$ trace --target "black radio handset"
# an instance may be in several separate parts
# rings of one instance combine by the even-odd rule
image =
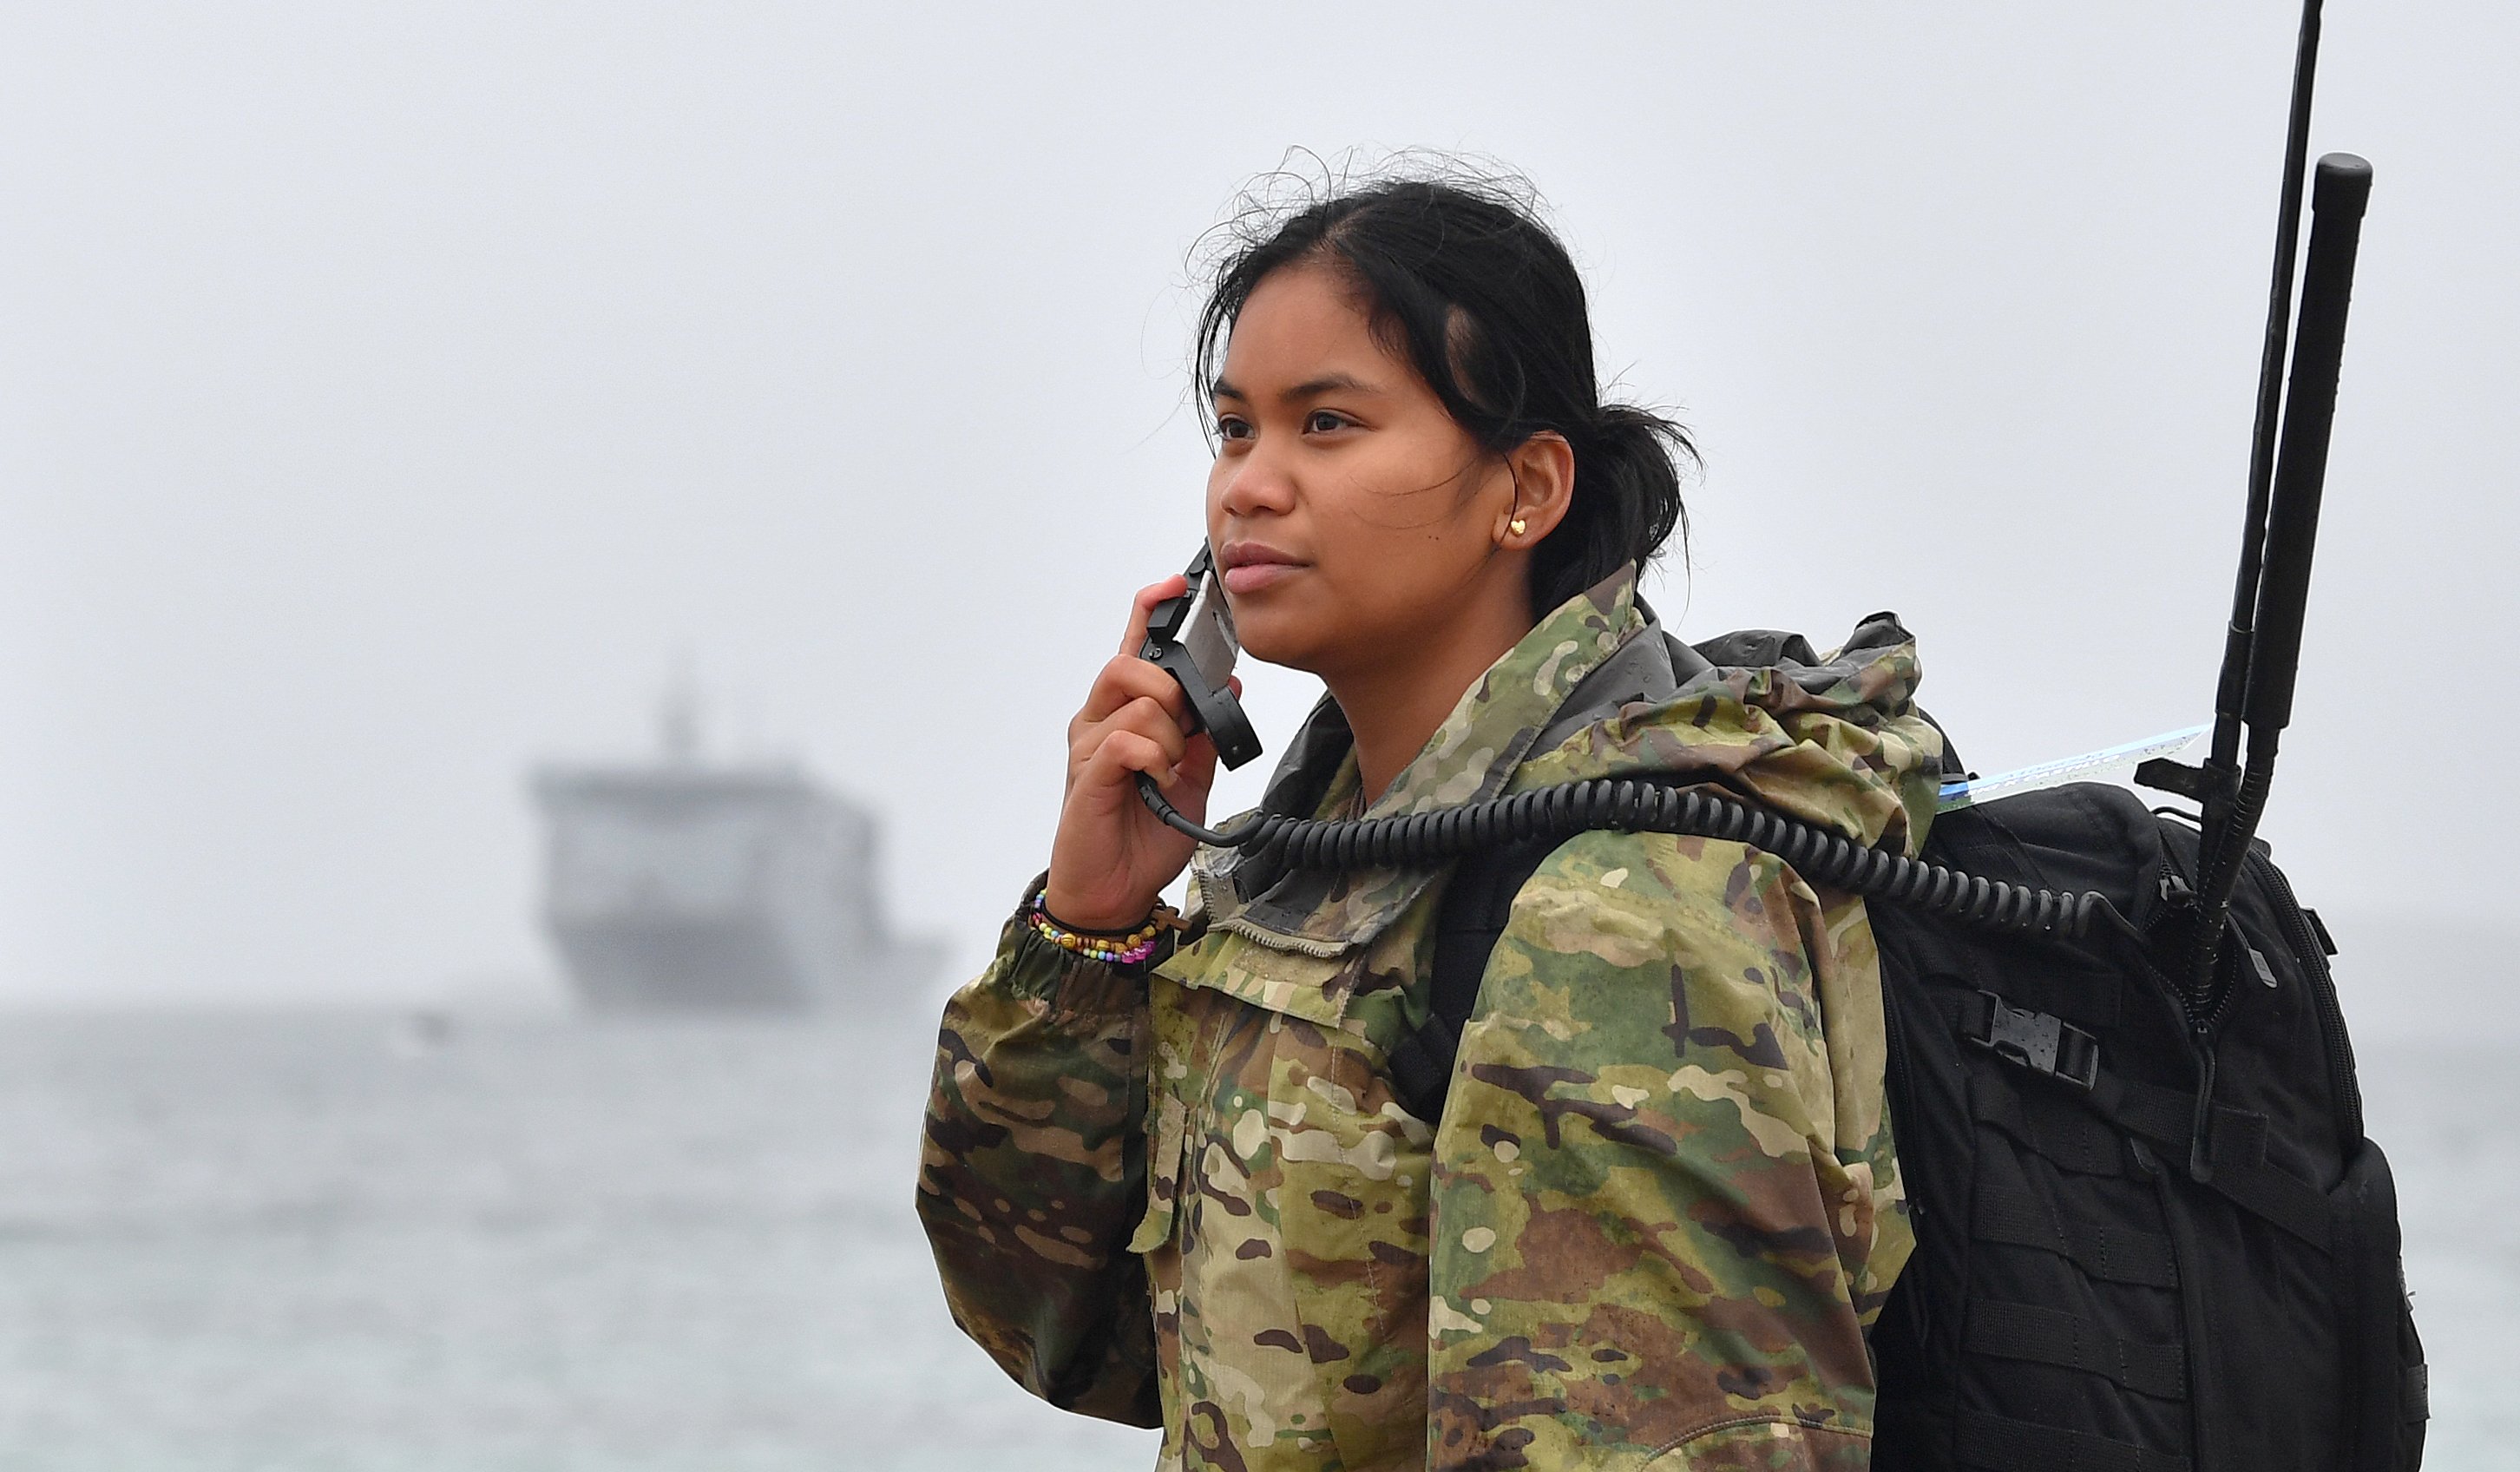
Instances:
[[[1211,550],[1203,543],[1184,574],[1188,586],[1182,595],[1157,603],[1149,612],[1147,637],[1139,656],[1162,667],[1181,685],[1189,700],[1195,729],[1208,733],[1225,767],[1237,769],[1261,754],[1261,744],[1228,682],[1239,651],[1220,578],[1215,575]]]

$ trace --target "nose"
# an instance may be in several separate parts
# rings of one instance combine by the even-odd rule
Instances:
[[[1242,454],[1220,457],[1215,470],[1218,505],[1228,516],[1243,518],[1290,511],[1297,491],[1291,471],[1282,455],[1274,451],[1265,436]]]

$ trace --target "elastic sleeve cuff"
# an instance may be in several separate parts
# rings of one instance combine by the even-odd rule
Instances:
[[[1124,966],[1095,959],[1055,943],[1036,930],[1030,921],[1047,879],[1046,872],[1027,887],[1023,899],[1002,929],[997,968],[999,982],[1017,997],[1044,1001],[1060,1013],[1097,1014],[1130,1010],[1144,1003],[1147,974],[1172,951],[1172,937],[1145,962]]]

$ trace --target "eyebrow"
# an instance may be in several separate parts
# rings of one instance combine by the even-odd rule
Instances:
[[[1336,372],[1317,377],[1291,387],[1280,395],[1282,402],[1294,403],[1328,393],[1341,392],[1373,394],[1381,391],[1373,386],[1349,374]],[[1220,376],[1211,385],[1212,397],[1249,401],[1249,395]]]

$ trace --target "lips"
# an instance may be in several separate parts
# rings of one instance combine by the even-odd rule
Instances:
[[[1221,549],[1217,559],[1225,587],[1231,593],[1240,595],[1260,591],[1285,580],[1304,569],[1306,565],[1290,553],[1257,542],[1233,542]]]

